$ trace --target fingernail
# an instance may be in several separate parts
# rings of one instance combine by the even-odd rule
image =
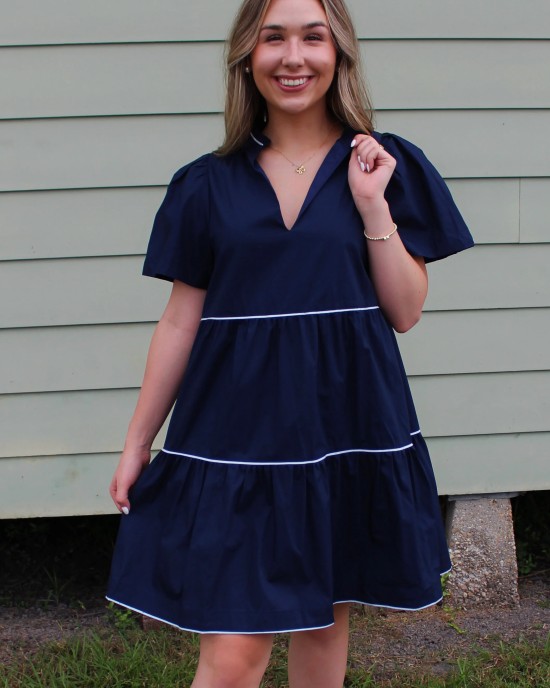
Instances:
[[[366,167],[366,172],[369,173],[370,173],[370,168],[368,164],[366,164],[365,169]]]
[[[365,167],[364,163],[360,161],[360,167],[362,172],[365,172]]]
[[[124,515],[128,515],[129,513],[129,508],[125,506],[123,507],[122,508],[122,512]]]
[[[354,148],[355,147],[357,143],[356,139],[353,139],[353,140],[350,145],[351,148]]]

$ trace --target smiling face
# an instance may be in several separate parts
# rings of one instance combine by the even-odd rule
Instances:
[[[278,110],[282,113],[298,114],[318,109],[324,112],[326,108],[326,95],[335,75],[337,52],[330,31],[326,15],[318,0],[272,0],[262,24],[258,41],[251,55],[251,69],[256,86],[265,100],[270,111]]]

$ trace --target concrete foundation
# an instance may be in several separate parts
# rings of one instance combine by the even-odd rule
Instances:
[[[510,498],[496,496],[494,497],[470,497],[450,498],[447,519],[447,535],[453,567],[447,586],[451,605],[465,609],[482,606],[501,607],[515,607],[519,605],[517,564]]]

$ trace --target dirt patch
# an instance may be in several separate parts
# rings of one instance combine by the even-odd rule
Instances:
[[[394,612],[383,610],[357,609],[352,618],[352,632],[350,648],[350,662],[356,666],[373,667],[374,676],[380,678],[390,676],[400,669],[416,669],[437,674],[446,674],[451,668],[454,660],[482,650],[493,650],[501,642],[517,642],[523,640],[543,644],[550,634],[550,577],[542,575],[522,580],[520,584],[520,606],[514,609],[499,609],[493,608],[464,611],[456,611],[442,605],[418,612]]]

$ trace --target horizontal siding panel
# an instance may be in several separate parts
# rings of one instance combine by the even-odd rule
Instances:
[[[155,323],[125,324],[0,330],[0,394],[138,387],[141,383],[147,350]],[[407,334],[398,336],[407,372],[410,376],[515,371],[533,371],[550,369],[550,310],[546,309],[439,312],[425,313],[420,323]]]
[[[108,493],[108,487],[118,460],[118,454],[114,453],[89,455],[74,455],[6,458],[0,459],[0,518],[28,518],[57,516],[95,515],[117,513]]]
[[[0,102],[0,118],[19,118],[112,115],[198,113],[223,111],[223,44],[192,43],[101,45],[7,48],[0,50],[0,92],[11,93],[10,98]],[[374,101],[378,109],[415,109],[550,108],[550,83],[547,66],[550,62],[550,41],[386,41],[364,42],[362,49]],[[201,69],[189,69],[188,65],[201,65]]]
[[[491,244],[518,243],[520,238],[519,225],[520,203],[520,181],[516,179],[454,179],[449,181],[448,185],[453,197],[473,235],[477,244]]]
[[[378,109],[479,109],[550,108],[550,84],[548,65],[550,61],[550,41],[385,41],[363,43],[363,55],[374,104]]]
[[[134,409],[138,394],[138,389],[112,390],[6,395],[0,397],[3,422],[3,440],[0,446],[0,457],[63,455],[68,454],[117,452],[122,450],[127,427]],[[163,427],[154,445],[155,448],[161,448],[165,434]]]
[[[145,252],[154,216],[165,194],[165,186],[158,187],[26,192],[0,194],[0,222],[2,226],[2,241],[0,245],[0,260],[127,255],[133,255]]]
[[[199,12],[195,3],[172,0],[158,0],[154,3],[132,0],[117,0],[116,4],[103,0],[80,0],[77,13],[71,0],[27,0],[19,2],[3,3],[3,20],[0,26],[0,44],[10,45],[195,40],[223,40],[239,4],[238,0],[202,0]],[[390,11],[386,0],[370,0],[366,11],[364,0],[349,0],[349,6],[355,21],[358,34],[363,37],[438,38],[482,37],[493,38],[548,38],[550,34],[550,22],[546,0],[531,0],[527,6],[522,0],[500,0],[498,4],[489,6],[474,0],[464,0],[461,4],[429,0],[413,3],[406,0],[394,0]]]
[[[148,322],[159,318],[169,296],[171,285],[165,281],[141,278],[142,257],[118,257],[120,258],[76,259],[72,260],[16,261],[4,263],[0,271],[0,327],[27,327],[122,322]]]
[[[415,377],[410,380],[423,432],[427,437],[528,432],[540,432],[547,429],[547,421],[550,414],[550,372],[524,372],[462,376]],[[125,431],[136,401],[137,389],[5,395],[0,398],[4,427],[0,456],[32,456],[61,454],[114,452],[121,449]]]
[[[438,111],[381,112],[378,117],[378,129],[396,132],[415,143],[422,148],[443,176],[449,178],[498,177],[550,177],[550,116],[547,110],[526,110],[518,111],[508,110],[492,111]],[[510,141],[514,140],[518,131],[529,131],[531,140],[536,141],[535,151],[527,151],[524,146],[520,156]]]
[[[476,494],[539,490],[550,490],[550,432],[535,433],[443,438],[432,438],[428,442],[440,495]]]
[[[133,324],[125,323],[107,326],[52,327],[8,330],[0,330],[0,394],[139,387],[141,384],[148,346],[155,323]]]
[[[550,309],[519,309],[514,310],[465,311],[449,312],[427,312],[415,327],[404,335],[398,335],[398,341],[408,375],[464,374],[473,373],[550,370]]]
[[[550,413],[550,371],[531,372],[414,377],[410,380],[423,434],[428,437],[463,435],[483,435],[522,432],[539,432],[547,430]]]
[[[0,350],[4,354],[0,358],[0,394],[104,389],[137,387],[141,384],[148,346],[154,327],[154,323],[99,326],[54,327],[4,330],[0,330]]]
[[[0,103],[0,118],[52,117],[223,112],[223,48],[221,44],[197,43],[177,44],[161,44],[6,48],[0,51],[0,62],[4,68],[0,73],[0,90],[13,93],[10,99]],[[200,64],[200,69],[190,68]]]
[[[548,307],[549,303],[550,287],[550,272],[548,268],[550,257],[550,246],[546,244],[527,244],[523,245],[478,246],[459,255],[429,265],[430,288],[425,307],[426,310],[436,310]]]
[[[4,262],[0,271],[0,327],[7,328],[87,324],[104,324],[116,322],[150,322],[159,318],[169,294],[169,282],[141,278],[142,256],[128,257]],[[550,244],[517,246],[479,246],[462,254],[430,265],[429,270],[431,287],[425,311],[436,310],[547,307],[550,290]],[[512,279],[513,275],[522,275],[521,280]]]
[[[162,185],[167,184],[174,171],[186,162],[221,144],[223,123],[221,116],[181,116],[90,118],[7,121],[2,123],[0,136],[5,148],[4,154],[0,159],[0,191]]]
[[[3,2],[3,20],[0,26],[0,45],[21,45],[162,41],[224,40],[240,0],[201,0],[200,10],[194,2],[175,0],[158,0],[154,3],[142,0],[118,0],[114,3],[107,0],[79,0],[77,12],[73,0],[24,0],[20,2]]]
[[[9,260],[127,255],[135,255],[145,251],[154,215],[165,193],[165,187],[153,187],[0,193],[0,222],[2,226],[2,241],[0,245],[0,260]],[[452,180],[449,185],[452,193],[475,237],[477,243],[517,243],[519,239],[519,180]],[[528,201],[534,204],[534,211],[543,211],[548,199],[542,193]],[[547,231],[546,242],[550,236]]]
[[[108,486],[119,457],[117,452],[112,453],[6,458],[0,459],[0,518],[19,518],[117,513],[108,494]],[[428,441],[440,494],[445,495],[509,492],[550,489],[550,433],[538,433],[452,438],[435,438]]]
[[[520,234],[522,242],[550,242],[550,179],[523,179],[521,182],[521,188],[520,192],[521,198]]]
[[[221,116],[174,116],[85,118],[7,121],[2,124],[1,137],[4,153],[0,160],[0,191],[159,185],[166,184],[171,173],[185,162],[215,147],[221,141],[223,124]],[[547,111],[526,110],[521,111],[440,111],[383,112],[379,114],[379,130],[394,131],[422,146],[443,175],[450,178],[550,176],[550,118]],[[510,143],[518,130],[529,131],[531,139],[537,141],[537,146],[523,147],[521,157]],[[476,143],[465,146],[464,137],[456,133],[468,131],[468,140]]]

